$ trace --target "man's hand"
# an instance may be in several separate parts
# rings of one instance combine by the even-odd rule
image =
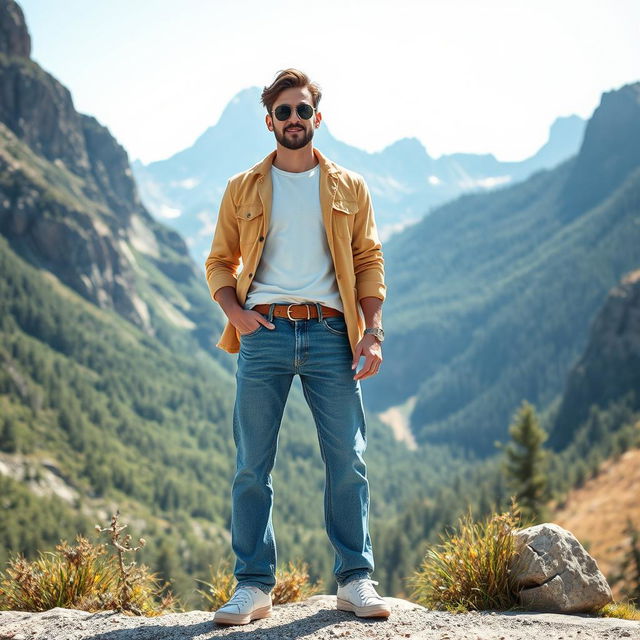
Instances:
[[[249,333],[257,329],[260,324],[262,324],[269,329],[274,329],[275,325],[271,323],[259,312],[249,309],[243,309],[242,307],[238,307],[228,317],[232,324],[237,328],[241,335]]]
[[[361,340],[357,344],[355,349],[354,358],[352,365],[352,369],[356,368],[361,356],[365,356],[365,362],[363,366],[354,376],[354,380],[363,379],[374,375],[378,373],[382,359],[382,353],[381,344],[373,334],[365,334]]]

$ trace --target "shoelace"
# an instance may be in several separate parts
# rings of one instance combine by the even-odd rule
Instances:
[[[230,600],[229,600],[228,604],[234,604],[243,605],[251,601],[251,597],[249,591],[246,587],[239,587],[234,593]]]
[[[357,581],[356,588],[359,595],[363,601],[368,597],[378,599],[379,597],[373,586],[374,585],[379,585],[378,581],[370,579],[362,579]]]

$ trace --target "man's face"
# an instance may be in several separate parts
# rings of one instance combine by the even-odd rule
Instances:
[[[311,119],[305,120],[299,117],[295,106],[301,103],[306,103],[313,106],[312,96],[308,88],[289,88],[282,91],[278,96],[272,107],[272,114],[279,105],[289,105],[291,109],[291,114],[285,121],[278,120],[275,115],[267,114],[266,121],[268,128],[274,132],[277,142],[284,147],[290,149],[299,149],[309,144],[313,137],[315,128],[320,125],[321,117],[320,112],[315,112]]]

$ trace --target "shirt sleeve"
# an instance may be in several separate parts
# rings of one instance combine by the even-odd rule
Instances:
[[[358,185],[358,210],[355,215],[352,238],[352,250],[358,300],[367,296],[377,297],[384,301],[386,296],[383,252],[376,225],[372,203],[368,187],[364,179],[361,176]]]
[[[212,300],[217,290],[225,286],[231,286],[235,288],[237,280],[237,274],[240,264],[240,257],[239,234],[236,216],[236,210],[231,191],[231,181],[229,180],[225,189],[220,206],[217,223],[212,241],[210,252],[205,262],[206,278]]]

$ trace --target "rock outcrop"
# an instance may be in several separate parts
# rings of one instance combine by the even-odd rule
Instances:
[[[628,394],[633,394],[632,403],[636,409],[640,409],[640,269],[627,273],[616,286],[611,289],[600,311],[592,323],[586,350],[569,374],[562,400],[548,443],[553,448],[560,449],[570,442],[576,429],[587,419],[591,405],[595,404],[602,408]]]
[[[31,42],[22,10],[15,2],[3,2],[0,11],[0,53],[10,55],[29,57],[31,52]]]

